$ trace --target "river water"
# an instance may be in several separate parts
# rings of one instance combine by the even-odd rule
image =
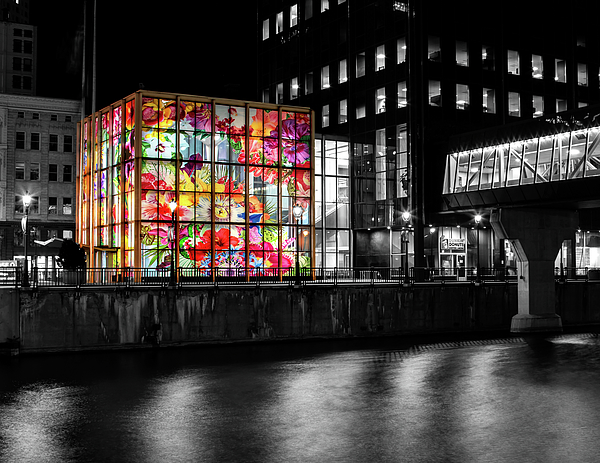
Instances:
[[[600,340],[592,335],[566,335],[536,342],[517,339],[420,345],[416,348],[391,339],[367,343],[318,342],[259,344],[194,348],[163,348],[152,350],[29,356],[0,360],[0,462],[456,462],[600,462]]]

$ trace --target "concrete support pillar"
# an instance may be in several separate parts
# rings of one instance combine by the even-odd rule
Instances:
[[[559,315],[555,314],[555,292],[554,263],[563,241],[572,238],[578,226],[577,211],[552,209],[518,208],[505,208],[494,211],[491,216],[491,223],[495,232],[499,237],[510,241],[518,257],[518,314],[512,318],[511,331],[520,333],[533,332],[562,331],[562,323]]]

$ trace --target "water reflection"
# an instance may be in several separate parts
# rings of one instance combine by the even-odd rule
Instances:
[[[600,445],[600,369],[600,345],[594,337],[566,336],[543,343],[498,344],[456,348],[436,348],[408,354],[402,346],[345,346],[335,343],[229,347],[33,357],[0,361],[0,462],[187,462],[216,461],[273,462],[372,461],[395,462],[538,461],[542,462],[595,461]]]

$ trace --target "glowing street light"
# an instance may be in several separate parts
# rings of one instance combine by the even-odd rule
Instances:
[[[300,284],[300,262],[299,264],[300,256],[300,250],[299,246],[300,242],[299,226],[301,218],[304,212],[304,208],[299,204],[295,204],[292,209],[292,213],[295,219],[296,225],[296,250],[295,269],[296,285],[299,286]]]
[[[478,284],[481,280],[480,265],[480,246],[479,235],[480,225],[482,218],[481,214],[476,214],[478,215],[475,215],[474,219],[476,226],[476,243],[477,255],[476,264],[477,268],[476,269],[477,273],[476,277],[476,281]]]
[[[22,200],[24,208],[24,216],[22,219],[22,228],[24,235],[24,270],[22,283],[22,287],[30,287],[29,279],[28,258],[28,247],[29,235],[28,222],[29,208],[31,204],[32,198],[27,191],[24,196],[23,194]]]
[[[175,271],[176,249],[176,234],[175,230],[176,222],[176,210],[178,206],[174,197],[168,205],[171,211],[171,218],[172,248],[171,256],[170,275],[170,286],[175,286],[176,282]]]
[[[409,284],[410,282],[408,272],[408,245],[409,241],[408,237],[411,215],[409,211],[404,211],[401,216],[403,223],[401,235],[401,240],[404,250],[404,260],[403,264],[404,278],[404,283]]]

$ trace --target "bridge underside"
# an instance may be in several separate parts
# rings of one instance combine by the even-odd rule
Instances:
[[[549,205],[554,208],[558,207],[566,209],[583,209],[600,208],[600,197],[597,193],[600,189],[600,177],[589,178],[557,182],[553,182],[483,190],[459,192],[443,195],[443,208],[448,211],[473,210],[492,207],[545,207]]]

